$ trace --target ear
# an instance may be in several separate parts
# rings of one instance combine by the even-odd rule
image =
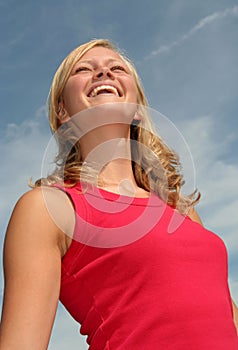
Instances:
[[[68,113],[64,107],[63,101],[60,101],[58,107],[58,113],[57,113],[59,121],[60,121],[60,124],[64,124],[66,122],[70,119],[70,117]]]
[[[132,121],[132,125],[136,125],[135,126],[139,125],[139,124],[141,121],[141,117],[138,113],[137,110],[134,116]]]

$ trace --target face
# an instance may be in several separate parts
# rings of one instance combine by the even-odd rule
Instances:
[[[85,54],[81,58],[75,65],[63,91],[63,105],[70,117],[85,109],[106,103],[118,102],[137,103],[137,88],[133,77],[127,65],[117,53],[107,48],[101,47],[96,47],[91,49]]]

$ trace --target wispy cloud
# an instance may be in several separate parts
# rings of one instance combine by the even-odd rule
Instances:
[[[0,181],[0,266],[0,303],[1,305],[2,289],[3,282],[1,284],[2,276],[1,259],[3,239],[5,233],[7,223],[14,205],[20,195],[29,190],[28,183],[31,176],[38,178],[40,176],[41,168],[41,164],[44,152],[51,135],[50,135],[47,124],[46,111],[46,106],[44,105],[37,109],[32,118],[18,123],[8,123],[4,129],[2,126],[0,141],[1,160]]]
[[[0,175],[1,179],[0,186],[0,196],[1,220],[3,217],[3,212],[6,212],[20,193],[27,190],[27,182],[31,176],[36,177],[40,175],[42,158],[44,153],[44,151],[50,138],[50,133],[45,127],[46,122],[45,111],[45,106],[43,106],[37,110],[35,115],[32,119],[24,121],[18,124],[14,123],[9,123],[6,127],[5,132],[1,131],[0,147],[1,151],[1,171]]]
[[[15,123],[10,123],[6,126],[5,130],[1,130],[0,146],[1,154],[0,188],[0,310],[1,308],[3,289],[3,274],[1,262],[2,260],[2,248],[6,227],[14,205],[20,196],[29,189],[28,182],[31,176],[35,178],[40,177],[42,159],[45,149],[50,138],[50,134],[45,127],[46,121],[45,106],[41,106],[36,112],[32,119],[26,120],[17,124]]]
[[[18,46],[22,45],[22,44],[25,39],[27,35],[30,31],[30,30],[28,27],[26,28],[20,32],[18,32],[15,36],[11,38],[6,42],[6,41],[0,45],[0,48],[3,49],[7,49],[16,48],[14,47],[18,45]]]
[[[206,26],[207,26],[216,21],[224,18],[228,16],[238,16],[238,6],[233,6],[235,7],[225,9],[224,11],[219,11],[214,13],[210,15],[205,17],[198,22],[189,32],[182,37],[182,40],[185,40],[190,37],[198,31],[202,29]]]
[[[147,60],[160,55],[166,53],[170,52],[173,48],[182,45],[182,43],[190,38],[194,35],[199,31],[217,21],[223,19],[227,17],[233,16],[238,17],[238,6],[233,6],[235,7],[225,9],[224,11],[218,11],[201,19],[199,22],[186,33],[183,35],[177,40],[170,43],[169,44],[160,46],[158,49],[154,50],[143,59]]]
[[[235,214],[238,210],[238,188],[234,185],[237,183],[238,171],[238,165],[235,163],[227,163],[224,155],[220,152],[233,153],[231,147],[233,139],[233,133],[231,129],[231,137],[228,135],[222,139],[215,140],[214,129],[217,125],[216,119],[213,115],[208,115],[192,120],[187,120],[181,124],[181,129],[189,145],[194,161],[196,172],[198,187],[202,194],[201,204],[198,205],[204,217],[206,227],[207,226],[222,236],[226,243],[231,254],[235,251],[235,247],[234,242],[238,242],[237,233],[237,215]]]
[[[202,195],[201,201],[197,208],[206,227],[219,235],[225,243],[227,248],[230,268],[230,272],[229,276],[231,292],[235,300],[238,301],[238,282],[235,265],[237,267],[237,246],[238,242],[237,231],[238,218],[237,220],[238,204],[238,187],[236,186],[238,175],[238,167],[237,163],[226,162],[225,154],[233,153],[232,145],[234,140],[233,131],[226,133],[226,137],[216,139],[216,133],[213,131],[217,129],[217,116],[207,115],[199,118],[182,122],[179,127],[188,143],[194,160],[198,188]]]

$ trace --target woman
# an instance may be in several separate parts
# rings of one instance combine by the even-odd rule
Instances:
[[[238,349],[238,340],[234,322],[237,307],[232,303],[227,282],[227,265],[226,250],[223,243],[216,235],[202,227],[200,220],[193,207],[200,196],[182,196],[180,190],[183,183],[176,154],[170,150],[154,132],[146,109],[147,103],[136,72],[131,63],[107,40],[94,40],[77,48],[67,56],[56,73],[51,88],[49,104],[50,123],[58,143],[57,168],[51,176],[36,183],[35,188],[22,196],[15,207],[7,231],[4,251],[5,289],[1,328],[0,349],[42,350],[47,348],[59,298],[80,325],[82,334],[87,334],[91,350],[148,349]],[[170,232],[171,221],[177,223]]]

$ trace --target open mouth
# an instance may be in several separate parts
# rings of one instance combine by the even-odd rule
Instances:
[[[117,89],[116,87],[109,85],[101,85],[96,87],[91,91],[90,92],[88,96],[90,97],[94,97],[98,96],[102,94],[112,94],[116,96],[120,97],[120,93]]]

